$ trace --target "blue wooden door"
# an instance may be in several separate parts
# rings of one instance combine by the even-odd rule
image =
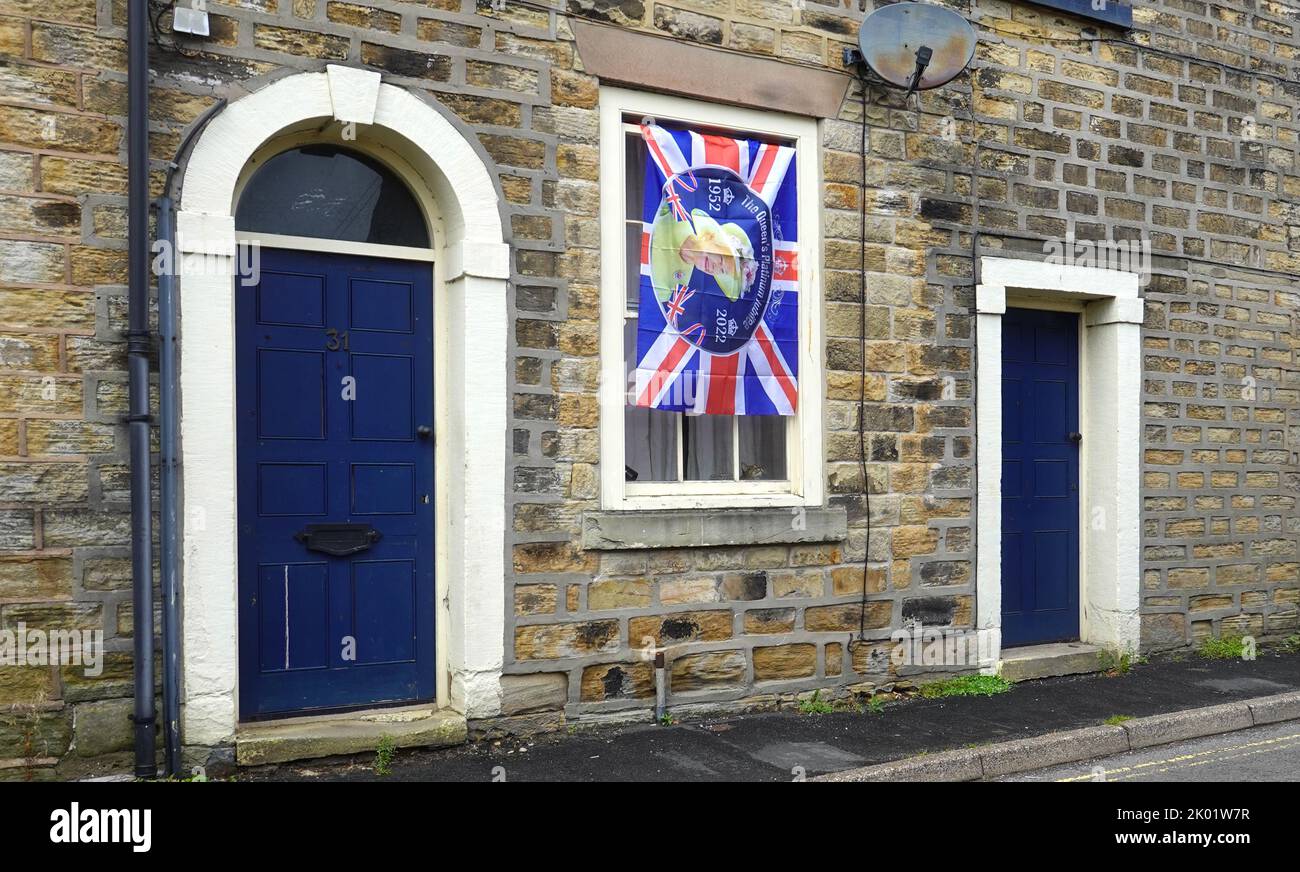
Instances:
[[[1079,492],[1078,315],[1067,313],[1009,308],[1003,320],[1002,574],[1002,642],[1008,646],[1078,639],[1079,630]]]
[[[236,286],[240,708],[242,718],[432,699],[435,695],[434,639],[432,267],[426,263],[263,248],[256,286]]]

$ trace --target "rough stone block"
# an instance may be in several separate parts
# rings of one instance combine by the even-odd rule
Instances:
[[[568,676],[564,673],[535,673],[523,675],[504,675],[501,680],[502,700],[502,715],[514,715],[538,711],[563,708],[567,700],[568,684]]]

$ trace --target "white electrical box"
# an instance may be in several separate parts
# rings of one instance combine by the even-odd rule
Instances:
[[[174,7],[173,32],[205,37],[210,35],[209,20],[204,0],[196,0],[191,8],[179,6]]]

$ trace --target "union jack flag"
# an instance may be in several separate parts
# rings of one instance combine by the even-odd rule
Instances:
[[[685,311],[685,303],[689,301],[695,292],[689,290],[684,286],[679,284],[670,299],[665,305],[666,317],[671,326],[680,329],[676,321]],[[693,325],[701,327],[703,325]]]
[[[672,207],[676,218],[683,221],[689,220],[689,215],[682,204],[680,191],[691,192],[696,191],[697,183],[692,173],[673,175],[668,181],[665,199]]]
[[[636,364],[629,404],[690,414],[793,415],[797,407],[798,310],[799,272],[795,151],[794,147],[647,124],[640,128],[650,158],[646,165],[642,222]]]

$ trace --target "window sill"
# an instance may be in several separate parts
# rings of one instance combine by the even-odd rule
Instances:
[[[725,511],[701,510],[638,512],[586,512],[583,516],[582,546],[589,550],[622,550],[690,547],[730,546],[842,541],[847,538],[847,511],[841,507],[796,507],[783,508],[733,509]]]

